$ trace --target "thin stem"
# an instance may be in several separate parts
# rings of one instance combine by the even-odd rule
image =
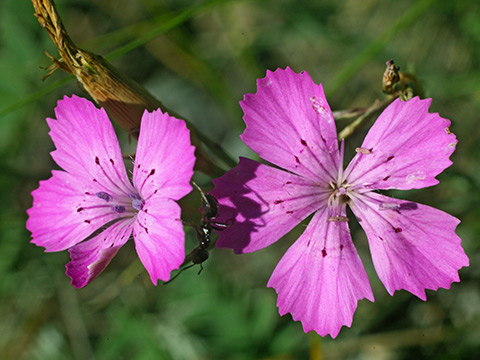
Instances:
[[[395,98],[390,98],[381,102],[377,101],[371,106],[365,110],[365,112],[354,121],[341,130],[338,136],[339,141],[346,138],[350,136],[360,128],[375,115],[380,112],[384,110]]]

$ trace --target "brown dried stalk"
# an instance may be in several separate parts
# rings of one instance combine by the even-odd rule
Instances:
[[[111,120],[116,122],[131,135],[137,138],[139,133],[141,118],[145,109],[150,111],[160,108],[163,112],[167,111],[172,116],[181,117],[167,108],[144,88],[133,80],[123,74],[101,56],[77,47],[69,36],[58,14],[53,0],[31,0],[35,10],[35,15],[41,25],[48,33],[58,50],[61,58],[58,60],[48,54],[47,55],[53,62],[46,77],[52,74],[56,69],[60,69],[75,76],[88,94],[101,106],[105,109]],[[196,148],[195,154],[197,158],[195,168],[210,175],[217,175],[222,172],[207,156],[202,147],[199,137],[205,142],[205,139],[192,125],[186,122],[191,131],[192,142]]]

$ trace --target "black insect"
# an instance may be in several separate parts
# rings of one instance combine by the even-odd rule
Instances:
[[[219,206],[218,202],[214,196],[210,194],[205,194],[202,190],[196,183],[192,181],[193,186],[200,192],[202,199],[202,217],[199,225],[193,225],[196,233],[196,238],[198,242],[198,246],[191,251],[186,257],[185,260],[177,274],[167,282],[165,284],[170,283],[184,271],[198,264],[200,266],[199,275],[203,269],[203,263],[209,258],[209,248],[215,244],[212,241],[212,231],[215,230],[220,231],[226,228],[229,225],[215,221],[219,211]],[[185,265],[191,262],[191,264],[186,266]]]

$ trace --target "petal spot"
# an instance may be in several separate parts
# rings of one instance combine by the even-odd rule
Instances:
[[[325,257],[327,256],[327,252],[325,248],[323,249],[322,250],[322,256]]]
[[[307,144],[305,140],[303,139],[301,139],[301,143],[303,146],[307,146]]]
[[[100,162],[98,156],[96,156],[95,159],[95,163],[98,165],[100,165]]]
[[[417,180],[423,180],[426,178],[426,174],[422,171],[418,171],[412,174],[407,175],[406,178],[407,183],[411,183]]]
[[[386,162],[390,161],[395,157],[393,156],[394,155],[390,156],[386,159]]]
[[[277,205],[283,202],[283,200],[276,200],[275,199],[274,204]]]
[[[403,231],[402,230],[400,227],[395,227],[393,228],[395,233],[399,233]]]

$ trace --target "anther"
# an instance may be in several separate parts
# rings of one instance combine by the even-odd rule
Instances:
[[[144,204],[143,200],[139,199],[133,199],[132,202],[132,207],[137,210],[140,211],[143,209]]]
[[[97,192],[95,195],[99,198],[108,202],[112,201],[113,199],[111,195],[105,192],[104,192],[100,191],[102,192]]]
[[[135,193],[132,193],[128,195],[131,200],[132,198],[132,207],[137,210],[140,211],[143,209],[144,203],[144,202],[140,195]]]
[[[357,147],[355,150],[357,153],[368,154],[372,153],[371,152],[371,149],[369,149]]]
[[[112,210],[117,213],[124,213],[126,210],[127,209],[123,206],[121,205],[115,205],[111,207]]]
[[[348,217],[342,216],[332,216],[328,218],[328,221],[335,222],[347,222],[349,221]]]

